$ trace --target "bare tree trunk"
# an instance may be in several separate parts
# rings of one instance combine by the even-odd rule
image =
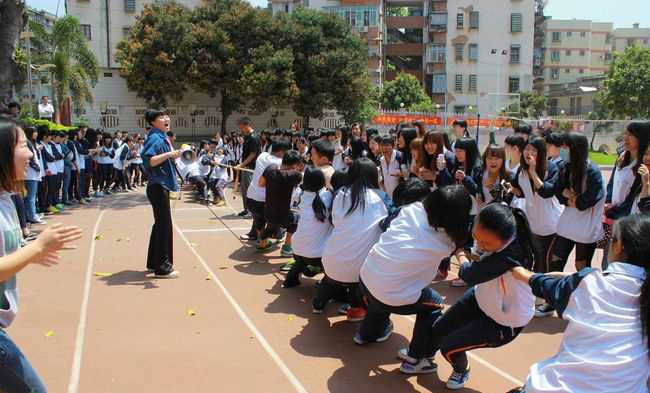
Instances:
[[[0,109],[5,109],[13,97],[13,87],[18,73],[16,64],[13,59],[13,55],[17,45],[20,33],[26,21],[25,8],[24,0],[0,0]]]

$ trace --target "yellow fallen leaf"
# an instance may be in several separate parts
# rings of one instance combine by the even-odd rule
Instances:
[[[187,315],[190,316],[195,316],[196,314],[196,312],[192,309],[191,308],[187,310]]]
[[[113,275],[113,273],[103,272],[96,272],[95,271],[94,276],[99,277],[108,277]]]
[[[219,269],[222,270],[228,269],[228,267],[226,266],[220,266]]]
[[[192,247],[198,247],[198,244],[194,243],[191,242],[190,245]]]
[[[101,240],[103,239],[103,235],[99,234],[95,236],[94,239],[95,240]]]
[[[52,337],[54,334],[55,333],[51,330],[50,330],[45,333],[45,337]]]
[[[288,319],[289,321],[293,321],[294,319],[294,317],[293,316],[289,316]]]
[[[128,238],[119,238],[115,240],[118,242],[122,242],[122,241],[126,242],[130,242],[130,239]]]

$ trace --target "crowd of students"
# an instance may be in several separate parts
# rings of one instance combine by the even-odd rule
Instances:
[[[533,318],[558,314],[569,322],[558,354],[532,366],[525,386],[512,392],[646,392],[650,369],[650,284],[648,280],[650,217],[650,123],[632,122],[627,125],[619,158],[606,186],[600,168],[589,160],[588,142],[584,134],[536,130],[525,124],[517,126],[502,146],[490,145],[481,154],[464,121],[455,121],[451,138],[441,130],[426,130],[422,124],[401,125],[386,136],[359,126],[329,130],[255,132],[248,117],[238,120],[239,132],[175,150],[168,115],[159,111],[146,111],[150,127],[147,138],[102,134],[83,129],[51,140],[47,129],[34,133],[9,121],[0,121],[0,203],[6,204],[22,192],[18,180],[24,180],[29,202],[29,170],[41,173],[36,200],[41,212],[55,214],[68,201],[87,202],[91,185],[95,197],[139,186],[148,175],[147,195],[155,213],[146,267],[162,278],[174,278],[169,192],[178,190],[177,178],[194,188],[198,200],[224,205],[224,188],[229,181],[239,181],[245,210],[239,215],[252,218],[251,230],[240,238],[255,245],[258,252],[267,252],[284,239],[280,254],[291,258],[283,285],[286,289],[301,285],[301,276],[312,277],[324,273],[312,300],[312,312],[321,315],[332,301],[342,303],[338,310],[351,322],[362,322],[352,340],[359,346],[388,340],[394,330],[389,314],[416,315],[410,346],[397,350],[403,374],[434,373],[438,367],[432,360],[438,351],[454,368],[446,383],[449,389],[462,389],[470,377],[468,350],[500,347],[513,341]],[[3,209],[0,224],[0,326],[7,327],[16,314],[15,273],[30,263],[53,264],[59,251],[79,236],[78,228],[57,226],[43,232],[31,246],[21,248],[20,222],[12,209]],[[431,282],[446,279],[452,262],[458,264],[458,278],[450,284],[469,288],[448,310]],[[40,392],[41,384],[34,370],[12,376]],[[600,271],[590,268],[597,248],[608,249]],[[564,273],[570,254],[575,248],[575,274]],[[21,364],[29,364],[14,345]],[[6,347],[13,344],[1,329]],[[41,217],[26,215],[33,223]]]
[[[444,131],[402,126],[385,136],[355,125],[349,129],[311,131],[306,134],[290,131],[263,132],[258,139],[248,119],[242,119],[239,126],[244,136],[242,162],[249,179],[241,188],[245,209],[240,215],[254,218],[250,230],[240,239],[255,243],[258,252],[267,252],[273,245],[272,238],[285,239],[280,254],[294,257],[286,266],[285,289],[300,285],[302,275],[312,277],[323,272],[312,301],[313,313],[321,314],[331,301],[344,302],[339,309],[351,322],[362,322],[352,341],[360,345],[388,340],[393,330],[390,313],[417,315],[411,343],[398,351],[402,373],[413,374],[436,372],[437,366],[432,360],[438,350],[454,369],[446,384],[449,389],[460,389],[468,382],[470,371],[466,353],[472,349],[504,346],[515,339],[534,316],[543,317],[556,313],[570,321],[560,349],[556,356],[532,366],[525,386],[512,392],[647,392],[650,363],[648,340],[650,317],[650,285],[647,281],[650,221],[649,214],[650,123],[632,122],[626,126],[621,154],[606,185],[599,166],[589,160],[588,140],[582,133],[535,130],[524,124],[517,126],[502,146],[490,145],[481,154],[464,121],[454,122],[452,142]],[[452,259],[459,264],[458,278],[450,284],[470,288],[445,312],[441,295],[430,286],[432,281],[446,278]],[[608,249],[600,271],[591,268],[596,248]],[[576,274],[563,273],[574,249]]]

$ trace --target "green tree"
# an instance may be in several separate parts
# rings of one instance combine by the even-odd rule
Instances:
[[[12,99],[15,85],[24,77],[20,70],[20,68],[15,56],[17,43],[25,21],[25,2],[21,0],[0,0],[0,109],[4,109]]]
[[[394,80],[385,82],[381,99],[382,105],[384,109],[393,110],[400,110],[403,104],[405,109],[417,111],[421,111],[425,109],[432,112],[433,108],[431,100],[427,95],[418,79],[412,75],[400,72]]]
[[[294,58],[293,62],[294,78],[299,92],[291,101],[292,109],[303,118],[303,127],[308,127],[310,118],[321,118],[324,109],[348,110],[355,106],[359,112],[367,103],[367,74],[367,45],[351,28],[344,20],[330,13],[300,8],[289,15],[279,14],[277,22],[277,36],[281,47],[291,48]]]
[[[190,71],[191,82],[196,89],[213,97],[219,95],[222,118],[221,127],[224,132],[227,120],[232,113],[250,109],[255,112],[262,112],[273,106],[286,102],[297,94],[297,88],[293,76],[293,54],[290,49],[280,47],[274,38],[276,26],[269,13],[252,7],[246,2],[239,0],[209,0],[194,11],[192,18],[191,40],[194,57]]]
[[[537,92],[529,92],[527,91],[520,94],[520,103],[519,107],[520,117],[524,119],[527,118],[539,118],[547,108],[547,97]]]
[[[97,59],[89,48],[85,37],[81,30],[79,20],[71,16],[66,16],[56,20],[50,33],[41,28],[34,26],[37,24],[29,24],[34,28],[35,42],[46,48],[46,52],[36,54],[35,61],[55,65],[50,69],[57,104],[63,103],[67,97],[71,97],[75,110],[79,115],[87,103],[93,104],[94,100],[91,90],[97,83],[99,75],[99,69]]]
[[[341,113],[346,124],[350,125],[354,123],[369,123],[378,113],[380,94],[381,96],[380,89],[372,84],[369,79],[362,82],[365,84],[359,88],[350,89],[350,93],[355,96],[346,96],[343,100],[353,103],[348,107],[339,106],[339,113]]]
[[[617,116],[633,118],[650,118],[650,49],[637,46],[630,46],[622,53],[615,53],[613,62],[610,67],[605,83],[605,89],[602,97],[603,103],[611,112],[613,116]]]
[[[116,56],[116,60],[120,63],[121,74],[126,80],[128,88],[133,91],[150,105],[154,107],[165,107],[169,99],[180,101],[187,90],[189,83],[189,71],[194,60],[191,51],[190,31],[191,27],[191,12],[185,7],[175,2],[170,2],[160,5],[154,4],[146,5],[125,39],[118,43]]]

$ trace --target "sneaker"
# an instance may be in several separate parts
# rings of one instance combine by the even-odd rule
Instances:
[[[312,309],[312,313],[315,314],[322,314],[324,313],[324,309],[313,307]]]
[[[249,212],[246,210],[244,210],[237,214],[238,216],[243,218],[247,216],[248,214],[249,216]]]
[[[289,272],[292,268],[292,267],[295,263],[295,259],[291,259],[281,267],[281,271],[284,272]]]
[[[47,223],[39,217],[37,217],[34,219],[29,221],[30,224],[39,225],[46,225]]]
[[[470,370],[468,369],[463,372],[458,372],[454,371],[449,378],[446,385],[447,388],[453,390],[458,390],[463,388],[465,384],[468,380],[470,375]]]
[[[300,285],[300,281],[298,280],[285,280],[282,285],[283,288],[292,288],[296,287]]]
[[[58,209],[60,211],[64,211],[65,209],[65,205],[61,203],[55,205],[56,209]]]
[[[322,268],[318,266],[308,265],[303,273],[304,276],[309,277],[313,277],[324,272]]]
[[[249,234],[243,234],[239,236],[240,240],[252,242],[250,241],[257,241],[257,237],[253,235]]]
[[[534,316],[538,318],[548,317],[553,315],[555,313],[555,309],[550,305],[545,303],[535,308],[535,312]]]
[[[86,205],[89,203],[87,202],[83,199],[82,199],[77,202],[81,205]]]
[[[292,247],[287,245],[283,245],[280,252],[281,256],[286,257],[292,257],[293,255],[293,251]]]
[[[337,309],[338,314],[343,315],[347,315],[348,311],[351,307],[350,304],[346,303],[344,303]]]
[[[226,202],[224,200],[220,200],[216,202],[215,201],[215,206],[218,207],[222,207],[226,206]]]
[[[409,351],[409,347],[405,347],[398,350],[397,357],[402,360],[411,364],[415,364],[419,362],[419,360],[415,358],[408,355]],[[427,357],[431,362],[432,364],[433,362],[433,356],[429,357]]]
[[[48,208],[48,212],[51,214],[57,214],[61,212],[56,208],[57,207],[51,206],[49,207]]]
[[[98,191],[94,193],[94,197],[97,198],[102,198],[106,195],[103,192],[99,191]]]
[[[274,243],[267,239],[268,240],[259,241],[261,242],[257,245],[256,250],[258,252],[265,252],[272,248]]]
[[[407,374],[424,374],[433,373],[437,371],[437,364],[433,362],[429,359],[421,359],[416,363],[412,363],[404,361],[400,367],[400,372]]]
[[[105,195],[111,195],[114,193],[112,192],[111,191],[107,189],[108,190],[104,190],[103,193]]]
[[[178,278],[179,276],[179,272],[175,270],[170,272],[162,274],[155,273],[153,276],[154,278],[163,279],[171,279]]]
[[[247,214],[241,217],[244,219],[253,219],[253,217],[251,213],[247,213]]]
[[[452,287],[467,287],[468,285],[465,281],[459,278],[452,281],[451,284]]]
[[[33,232],[32,232],[22,238],[26,241],[36,240],[35,239],[37,238],[37,234]]]
[[[350,307],[347,312],[347,322],[359,322],[365,319],[367,312],[364,308],[358,307]]]
[[[388,340],[391,335],[393,331],[393,323],[389,319],[389,323],[384,331],[381,336],[377,338],[374,342],[379,343],[383,342]],[[359,345],[363,345],[368,343],[367,341],[363,340],[359,332],[357,332],[353,338],[354,343],[358,344]]]

